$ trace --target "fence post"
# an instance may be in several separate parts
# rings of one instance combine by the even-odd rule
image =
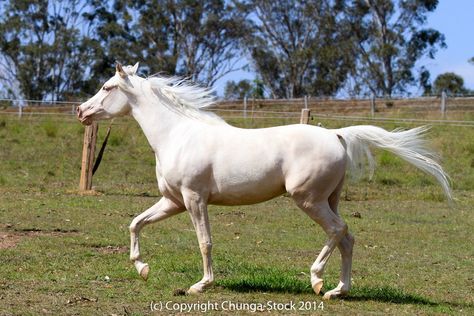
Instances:
[[[247,117],[247,96],[244,96],[244,107],[243,116],[245,120]]]
[[[304,108],[307,109],[308,109],[308,98],[305,94],[304,99]]]
[[[92,174],[94,158],[97,137],[98,127],[98,123],[94,122],[85,128],[84,137],[82,158],[81,171],[79,189],[81,191],[87,191],[92,189]]]
[[[441,98],[441,111],[443,118],[445,117],[447,108],[446,107],[446,100],[447,96],[445,91],[442,91]]]
[[[22,118],[22,108],[23,108],[21,104],[21,102],[18,106],[18,117],[21,118]]]
[[[308,124],[309,122],[310,114],[310,110],[305,108],[306,109],[302,109],[301,114],[300,120],[300,124]]]
[[[375,98],[375,94],[372,94],[371,99],[371,117],[374,118],[376,109]]]

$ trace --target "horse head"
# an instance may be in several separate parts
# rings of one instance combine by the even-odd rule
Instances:
[[[77,107],[77,118],[85,125],[89,125],[96,120],[108,119],[128,114],[131,111],[130,98],[133,93],[133,89],[137,84],[137,80],[142,79],[136,75],[138,68],[138,62],[133,66],[127,66],[123,67],[120,63],[116,63],[116,72],[114,76],[105,82],[101,89],[91,98]]]

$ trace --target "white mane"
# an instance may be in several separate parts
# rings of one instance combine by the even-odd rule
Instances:
[[[211,89],[201,87],[192,83],[188,80],[178,77],[165,77],[153,76],[147,79],[154,94],[161,100],[163,105],[164,105],[174,112],[184,116],[186,116],[201,120],[210,123],[222,123],[226,124],[224,120],[212,112],[202,110],[215,104],[215,100]]]

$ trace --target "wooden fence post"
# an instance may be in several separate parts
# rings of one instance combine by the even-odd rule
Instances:
[[[375,95],[376,94],[372,94],[371,99],[371,117],[374,118],[376,110]]]
[[[441,111],[443,118],[446,116],[446,109],[447,111],[446,104],[446,98],[447,96],[445,91],[442,91],[441,98]]]
[[[244,96],[244,105],[243,118],[246,119],[247,117],[247,96]]]
[[[84,137],[83,148],[81,169],[80,182],[79,187],[80,191],[87,191],[92,189],[92,175],[94,159],[98,128],[98,123],[94,122],[85,128]]]
[[[302,109],[301,114],[300,120],[300,124],[307,124],[309,123],[310,115],[310,110],[308,109]]]

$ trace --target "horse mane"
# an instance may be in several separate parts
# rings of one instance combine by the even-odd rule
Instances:
[[[214,113],[203,110],[215,104],[215,98],[211,89],[205,88],[193,83],[189,80],[176,76],[166,77],[155,75],[148,78],[147,79],[155,96],[158,97],[167,108],[180,115],[200,120],[209,123],[217,124],[216,123],[226,124],[225,121]]]

